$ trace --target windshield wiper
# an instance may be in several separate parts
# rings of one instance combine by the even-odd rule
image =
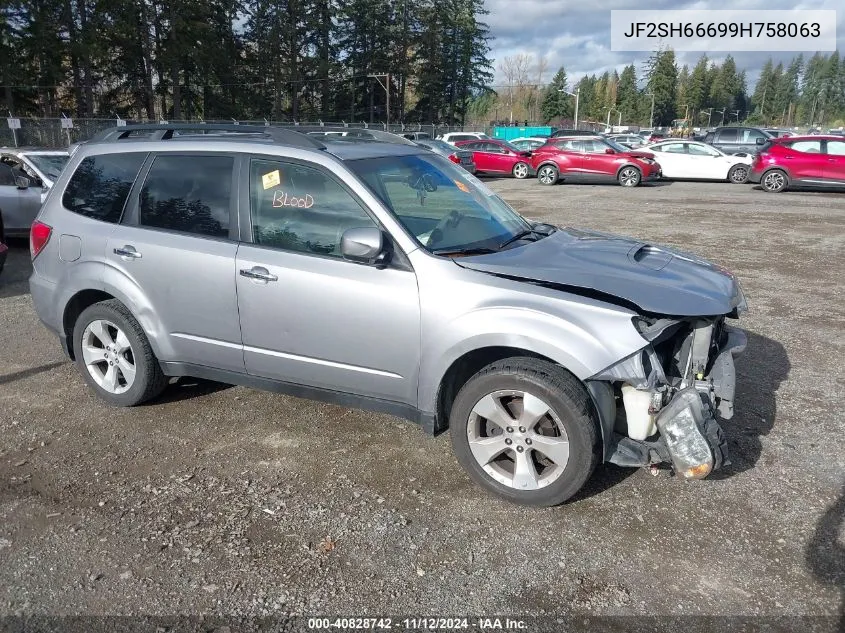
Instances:
[[[539,235],[532,229],[526,229],[519,232],[498,245],[498,248],[501,249],[511,244],[512,243],[529,236],[530,235]]]
[[[475,247],[471,248],[462,249],[456,248],[448,248],[432,250],[433,254],[442,256],[461,255],[466,255],[489,254],[497,252],[497,250],[486,247]]]

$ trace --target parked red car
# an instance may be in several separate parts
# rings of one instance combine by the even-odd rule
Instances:
[[[502,175],[503,174],[510,174],[519,179],[523,179],[535,175],[529,163],[533,152],[521,150],[505,141],[494,139],[463,141],[455,143],[458,148],[473,151],[473,161],[476,166],[477,173]]]
[[[791,186],[826,187],[845,187],[845,139],[838,136],[812,135],[774,138],[769,140],[754,157],[748,182],[759,184],[766,192],[782,192]]]
[[[551,139],[548,143],[534,150],[532,157],[532,168],[536,171],[539,182],[545,185],[553,185],[560,180],[598,182],[615,180],[623,186],[634,187],[645,181],[660,179],[662,169],[651,154],[629,149],[609,139],[597,137],[563,137]]]

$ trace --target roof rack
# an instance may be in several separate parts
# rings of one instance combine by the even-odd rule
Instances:
[[[335,134],[341,133],[346,140],[350,138],[396,144],[415,146],[416,144],[411,140],[397,134],[373,128],[357,128],[340,126],[298,125],[295,129],[312,137],[323,135],[330,138]]]
[[[144,140],[169,140],[176,136],[175,132],[191,132],[204,135],[210,132],[258,135],[267,137],[277,143],[289,146],[310,149],[326,149],[325,145],[317,139],[297,131],[277,127],[234,124],[215,124],[198,123],[194,124],[141,124],[110,128],[99,132],[89,142],[114,142],[133,138],[137,138],[136,132],[148,132]]]

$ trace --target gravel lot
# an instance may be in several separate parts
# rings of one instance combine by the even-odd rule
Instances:
[[[529,181],[495,180],[489,184],[524,214],[535,219],[626,234],[695,251],[738,273],[751,308],[740,324],[749,332],[748,350],[738,361],[737,415],[726,427],[734,465],[705,481],[686,483],[661,474],[602,466],[579,497],[562,507],[541,511],[512,506],[483,494],[457,466],[446,435],[431,439],[413,424],[394,418],[209,382],[182,380],[150,405],[128,410],[111,409],[93,397],[54,339],[37,321],[28,292],[29,256],[25,243],[15,243],[0,281],[0,614],[225,614],[240,617],[282,615],[490,615],[494,614],[828,616],[818,621],[845,628],[845,460],[839,399],[845,389],[845,195],[832,193],[766,194],[753,187],[714,183],[661,183],[628,191],[616,186],[561,185],[551,188]]]

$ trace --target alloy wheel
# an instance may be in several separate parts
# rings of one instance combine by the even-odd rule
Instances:
[[[519,162],[515,165],[513,169],[513,175],[518,179],[524,179],[528,177],[529,173],[527,164]]]
[[[639,181],[639,174],[636,169],[631,167],[627,167],[620,172],[619,179],[622,186],[629,187],[636,186]]]
[[[518,490],[535,490],[548,486],[561,476],[569,460],[569,440],[560,418],[544,400],[528,392],[515,390],[501,390],[486,395],[473,407],[467,426],[467,436],[471,452],[476,461],[489,476],[502,485]]]
[[[555,171],[552,167],[546,166],[541,168],[539,172],[538,177],[541,183],[547,185],[553,183],[555,178]]]
[[[735,183],[741,184],[747,181],[748,175],[748,171],[746,168],[737,166],[733,169],[731,175],[731,180]]]
[[[135,380],[136,374],[135,357],[130,342],[125,333],[112,322],[102,319],[91,321],[85,329],[82,336],[82,355],[87,370],[98,386],[112,394],[123,394],[131,388]]]
[[[784,188],[786,183],[784,175],[776,170],[765,175],[763,182],[764,188],[770,191],[777,192]]]

